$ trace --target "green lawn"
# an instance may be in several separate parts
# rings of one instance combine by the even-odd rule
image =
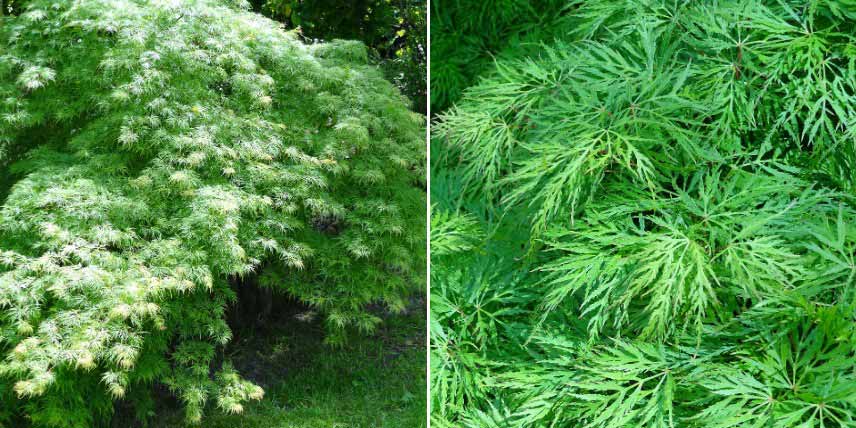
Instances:
[[[345,346],[337,348],[323,344],[321,326],[316,322],[301,322],[294,316],[267,331],[252,331],[252,337],[241,338],[239,332],[235,345],[229,350],[230,358],[242,374],[265,387],[266,395],[262,401],[247,406],[242,415],[224,415],[212,409],[203,420],[201,426],[211,428],[415,428],[426,427],[426,388],[425,311],[419,307],[404,315],[388,317],[375,334],[368,336],[355,335]],[[154,424],[154,428],[185,428],[181,413],[166,413]]]

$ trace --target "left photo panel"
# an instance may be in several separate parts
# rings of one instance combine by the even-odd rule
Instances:
[[[1,0],[0,11],[0,428],[229,427],[262,428],[373,428],[426,427],[427,160],[427,0],[349,2],[342,0]]]

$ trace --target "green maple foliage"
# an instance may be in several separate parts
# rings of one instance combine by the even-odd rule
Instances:
[[[856,157],[856,4],[844,1],[677,2],[654,0],[568,2],[552,33],[535,52],[509,47],[456,104],[440,114],[432,138],[432,196],[435,203],[432,236],[432,418],[438,427],[776,427],[856,427],[856,178],[853,168]]]
[[[89,427],[112,414],[114,400],[125,399],[145,407],[152,384],[164,385],[184,404],[189,421],[199,421],[206,406],[240,413],[244,402],[262,397],[262,388],[242,379],[218,351],[232,336],[224,315],[246,277],[259,276],[260,285],[292,295],[326,314],[330,341],[341,340],[346,328],[372,329],[380,320],[363,308],[378,302],[393,310],[403,309],[406,297],[424,278],[424,118],[407,110],[405,98],[370,65],[363,44],[345,41],[308,45],[266,18],[250,12],[244,1],[88,0],[64,2],[33,0],[19,16],[0,19],[0,286],[0,425],[51,427]]]
[[[431,30],[433,35],[430,49],[433,60],[431,66],[431,108],[434,113],[448,108],[459,99],[466,88],[475,83],[478,77],[489,71],[496,57],[519,56],[538,49],[541,39],[551,39],[553,30],[562,29],[560,22],[566,2],[562,0],[436,0],[431,2]]]

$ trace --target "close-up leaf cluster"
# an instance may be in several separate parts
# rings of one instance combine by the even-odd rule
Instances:
[[[496,56],[520,56],[532,49],[537,50],[541,38],[548,37],[554,29],[562,28],[554,24],[565,5],[565,0],[491,0],[487,1],[465,0],[436,0],[431,2],[431,75],[430,79],[431,95],[430,100],[432,111],[436,113],[449,107],[461,97],[463,91],[475,82],[479,75],[490,69]]]
[[[581,427],[587,428],[678,427],[856,427],[856,100],[856,4],[846,1],[765,1],[678,2],[662,0],[566,1],[549,30],[528,38],[529,48],[508,47],[466,87],[460,99],[439,112],[432,126],[431,424],[441,427]],[[432,46],[455,42],[452,35],[432,31]]]
[[[248,2],[236,0],[31,0],[8,16],[0,16],[0,426],[78,428],[104,426],[120,403],[144,420],[152,414],[153,397],[174,396],[190,422],[199,422],[205,412],[241,413],[247,403],[263,398],[263,388],[241,376],[222,349],[234,336],[226,312],[235,310],[238,297],[258,287],[302,303],[325,320],[327,343],[342,343],[348,331],[372,332],[380,321],[379,311],[403,312],[411,293],[423,289],[425,274],[425,117],[408,109],[409,101],[369,63],[366,47],[357,41],[303,42],[299,33],[250,11]]]

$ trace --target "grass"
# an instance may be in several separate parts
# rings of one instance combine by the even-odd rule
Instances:
[[[299,321],[304,315],[292,313],[280,317],[284,320],[263,330],[254,329],[242,338],[239,332],[235,345],[229,349],[230,358],[242,374],[264,387],[266,394],[263,401],[246,406],[244,413],[239,415],[225,415],[212,408],[201,423],[205,428],[424,428],[426,424],[426,327],[424,301],[420,299],[406,315],[389,315],[375,334],[368,336],[354,335],[343,347],[331,347],[323,343],[323,329],[317,321]],[[155,428],[185,428],[180,411],[171,411],[153,424]]]

